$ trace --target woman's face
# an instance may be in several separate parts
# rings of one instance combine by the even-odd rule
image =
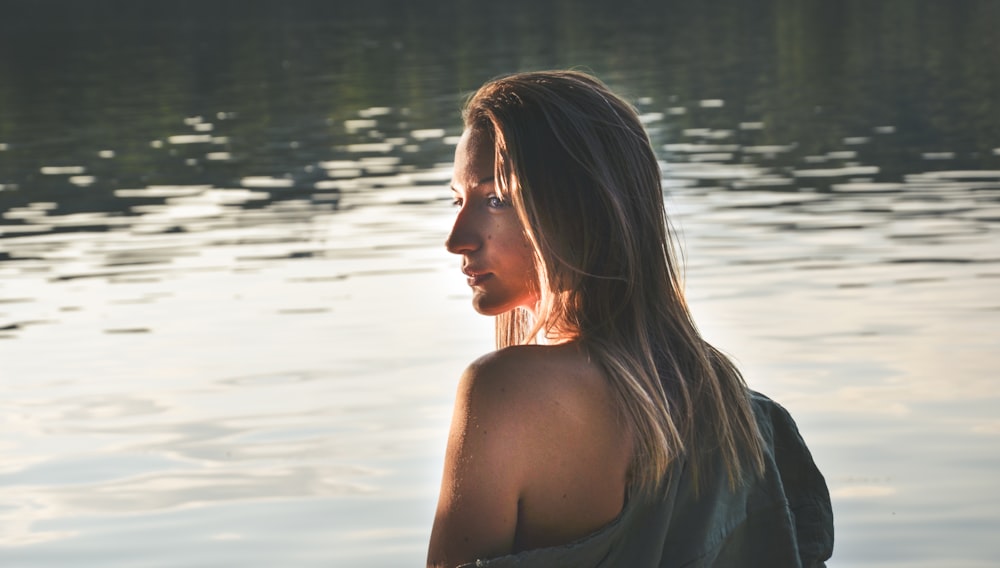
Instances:
[[[533,249],[524,232],[516,211],[510,203],[501,200],[496,191],[494,176],[494,148],[491,139],[474,131],[465,130],[457,146],[451,187],[458,210],[452,230],[446,241],[446,249],[463,257],[462,268],[473,291],[473,306],[480,314],[496,316],[519,306],[533,311],[539,298]]]

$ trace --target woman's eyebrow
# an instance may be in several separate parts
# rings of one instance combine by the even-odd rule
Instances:
[[[495,180],[495,176],[491,176],[485,177],[479,180],[476,184],[472,189],[481,185]],[[453,183],[449,186],[452,192],[458,192],[459,190]]]

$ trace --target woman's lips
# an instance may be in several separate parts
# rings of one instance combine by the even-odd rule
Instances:
[[[467,281],[469,286],[477,286],[484,282],[493,276],[492,273],[480,273],[467,270],[463,270],[467,277]]]
[[[492,274],[487,273],[487,274],[469,276],[467,280],[470,287],[471,286],[477,286],[492,277]]]

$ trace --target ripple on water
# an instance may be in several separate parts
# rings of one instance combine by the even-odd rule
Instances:
[[[878,174],[881,169],[877,166],[862,166],[846,166],[838,168],[804,169],[796,169],[792,170],[792,174],[798,178],[834,178],[856,176],[868,176]]]
[[[66,175],[81,175],[86,172],[86,168],[83,166],[44,166],[40,168],[40,173],[43,175],[59,176]]]

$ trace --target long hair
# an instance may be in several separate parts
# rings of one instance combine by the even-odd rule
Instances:
[[[659,165],[635,109],[592,76],[573,71],[519,73],[489,81],[470,97],[463,112],[464,125],[489,137],[494,143],[497,193],[512,204],[535,251],[541,297],[534,317],[521,307],[497,317],[497,347],[533,342],[539,334],[554,334],[579,340],[608,377],[621,418],[634,440],[630,482],[641,490],[655,490],[676,458],[685,456],[696,475],[710,453],[718,452],[733,487],[763,467],[762,446],[744,380],[732,362],[700,336],[685,302],[664,205]]]

